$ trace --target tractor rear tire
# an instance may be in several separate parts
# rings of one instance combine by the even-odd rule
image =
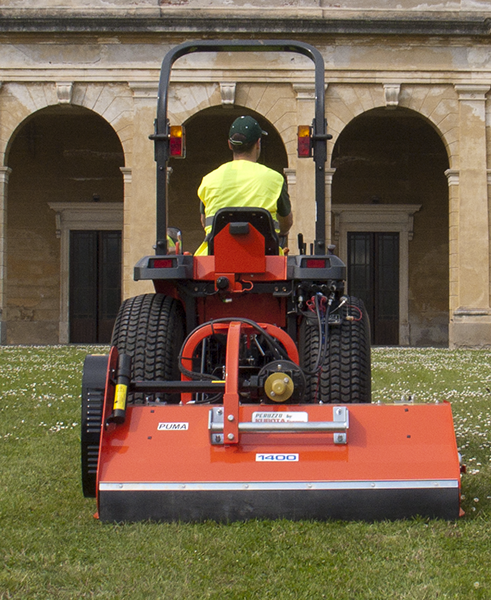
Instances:
[[[320,402],[334,404],[371,403],[370,331],[368,318],[364,304],[360,299],[349,296],[347,302],[340,308],[341,324],[330,325],[325,359],[321,370],[316,374],[307,375],[306,397],[312,402]],[[304,318],[300,327],[299,345],[301,366],[307,371],[313,371],[317,361],[318,353],[322,350],[319,338],[318,324],[315,319]]]
[[[185,337],[185,319],[183,310],[180,302],[169,296],[158,294],[146,294],[127,299],[122,304],[114,326],[112,341],[112,345],[117,347],[118,352],[130,355],[132,359],[131,379],[143,381],[172,380],[179,380],[178,356]],[[128,404],[144,404],[148,402],[160,402],[177,405],[180,401],[180,394],[170,394],[158,393],[146,394],[128,393]]]
[[[82,380],[82,407],[81,430],[81,465],[83,493],[85,497],[95,497],[99,450],[100,441],[106,378],[109,359],[109,355],[88,355],[85,359]]]

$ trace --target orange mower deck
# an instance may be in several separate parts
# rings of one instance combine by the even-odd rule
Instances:
[[[189,402],[191,395],[183,392],[181,405],[127,406],[124,423],[117,425],[109,421],[115,405],[115,387],[111,378],[118,360],[117,348],[112,349],[109,360],[97,473],[98,517],[104,521],[168,520],[199,521],[210,519],[229,521],[256,518],[321,519],[396,519],[419,515],[449,519],[458,518],[460,508],[460,468],[450,404],[356,404],[350,405],[308,404],[297,405],[241,404],[238,389],[235,351],[239,348],[241,332],[248,326],[232,323],[221,327],[228,330],[227,379],[210,383],[224,390],[222,405],[199,405]],[[207,333],[206,326],[202,332],[191,336],[182,355],[188,355]],[[294,360],[296,350],[291,347]]]
[[[102,434],[97,490],[99,518],[104,521],[167,520],[199,521],[209,519],[224,521],[255,518],[322,519],[397,519],[418,515],[451,519],[459,517],[460,471],[450,405],[354,405],[347,407],[324,405],[285,406],[240,406],[239,411],[239,443],[232,445],[214,443],[214,437],[223,431],[223,407],[195,406],[129,406],[125,425]],[[347,439],[338,443],[338,435]]]

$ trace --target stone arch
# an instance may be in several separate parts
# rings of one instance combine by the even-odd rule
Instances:
[[[72,104],[84,107],[101,116],[111,127],[118,136],[123,148],[125,156],[125,164],[130,167],[132,163],[131,159],[133,148],[133,124],[134,102],[132,90],[126,84],[107,83],[73,84]]]
[[[446,345],[448,341],[449,257],[449,194],[445,172],[449,166],[447,147],[439,131],[429,119],[409,109],[399,107],[393,110],[375,108],[352,119],[335,141],[332,157],[333,176],[332,183],[332,208],[335,218],[333,237],[340,247],[343,260],[348,260],[348,241],[342,237],[349,231],[370,232],[399,232],[398,271],[398,325],[398,343],[413,345]],[[371,304],[372,319],[377,305],[375,299],[366,302]]]
[[[181,124],[186,122],[199,112],[212,107],[224,107],[228,109],[235,106],[243,107],[264,118],[272,125],[281,137],[286,148],[289,162],[288,166],[292,166],[296,152],[296,99],[291,83],[278,83],[272,84],[243,82],[235,83],[228,83],[192,84],[172,84],[169,93],[169,118],[172,124]],[[232,90],[230,100],[225,99],[225,87]]]
[[[68,334],[68,241],[62,236],[70,234],[63,226],[64,210],[80,212],[72,229],[101,230],[122,228],[123,200],[123,179],[121,168],[124,164],[124,153],[120,138],[106,120],[94,112],[73,104],[48,106],[28,116],[15,131],[7,149],[7,165],[11,170],[8,189],[6,234],[8,253],[6,264],[7,281],[5,297],[8,343],[54,343],[70,341],[91,341],[70,338]],[[120,215],[117,226],[100,217],[102,209],[109,206]]]
[[[450,170],[458,168],[459,144],[459,108],[457,95],[453,86],[449,85],[375,84],[336,84],[328,86],[326,98],[329,131],[333,136],[332,149],[336,140],[347,125],[355,118],[376,108],[394,109],[398,107],[412,110],[430,123],[442,140],[447,152]],[[396,90],[394,99],[389,98],[389,87]]]
[[[15,137],[16,133],[30,117],[49,107],[83,107],[98,115],[108,123],[118,136],[124,150],[125,158],[125,164],[130,165],[131,161],[133,134],[133,94],[127,85],[102,83],[78,84],[64,83],[45,83],[33,84],[9,83],[3,85],[1,92],[1,108],[2,118],[0,122],[0,154],[5,155],[11,142]]]
[[[431,124],[443,142],[447,153],[450,169],[459,168],[459,104],[457,95],[453,86],[449,85],[405,85],[401,87],[400,106],[411,110],[417,113]]]
[[[107,168],[108,161],[112,164],[110,177],[117,177],[122,180],[120,169],[125,163],[125,156],[120,137],[107,120],[93,111],[71,104],[69,105],[50,105],[27,116],[15,129],[6,149],[6,165],[14,170],[10,179],[14,178],[17,170],[24,165],[13,165],[12,151],[24,145],[26,151],[38,156],[44,144],[44,150],[57,157],[53,167],[64,170],[67,179],[80,181],[83,176],[70,174],[70,166],[80,163],[80,159],[92,155],[93,164],[101,163],[101,177]],[[92,200],[92,194],[88,195],[83,191],[70,190],[72,201],[83,201]],[[44,127],[44,133],[35,133],[37,123]],[[104,201],[117,201],[115,196],[108,199],[100,198]],[[103,137],[109,138],[105,147]],[[89,146],[84,148],[84,137]],[[54,189],[52,196],[58,194]],[[100,144],[102,150],[97,150]]]
[[[347,125],[358,116],[368,111],[378,107],[384,106],[384,93],[383,86],[370,84],[336,84],[328,86],[326,94],[326,107],[329,131],[333,136],[333,145]]]

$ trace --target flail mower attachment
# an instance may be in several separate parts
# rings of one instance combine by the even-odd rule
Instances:
[[[200,351],[205,341],[211,344],[211,336],[226,337],[226,356],[223,379],[195,380],[184,366],[181,380],[148,382],[126,379],[128,355],[120,355],[114,346],[106,359],[107,373],[100,372],[101,357],[87,357],[84,391],[88,414],[95,399],[100,428],[100,442],[94,479],[87,469],[84,488],[88,495],[96,495],[100,520],[113,522],[146,520],[229,521],[257,518],[320,519],[396,519],[419,515],[452,519],[459,517],[460,471],[450,404],[446,403],[427,405],[401,404],[394,405],[356,404],[290,403],[300,385],[299,401],[304,385],[295,345],[283,331],[273,326],[235,321],[202,325],[186,339],[180,361],[190,366],[201,360]],[[254,343],[257,327],[264,328],[268,336],[280,342],[285,355],[250,377],[244,377],[239,367],[244,344]],[[126,404],[126,394],[166,394],[180,392],[181,405],[156,402]],[[242,403],[252,394],[260,403]],[[103,389],[104,397],[102,412],[98,401]]]

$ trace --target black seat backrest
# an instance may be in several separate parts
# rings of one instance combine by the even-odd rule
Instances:
[[[254,208],[234,207],[221,209],[215,214],[212,227],[208,241],[208,254],[214,254],[214,238],[228,223],[249,223],[265,238],[265,255],[279,255],[279,239],[274,227],[274,223],[270,212],[263,208]]]

